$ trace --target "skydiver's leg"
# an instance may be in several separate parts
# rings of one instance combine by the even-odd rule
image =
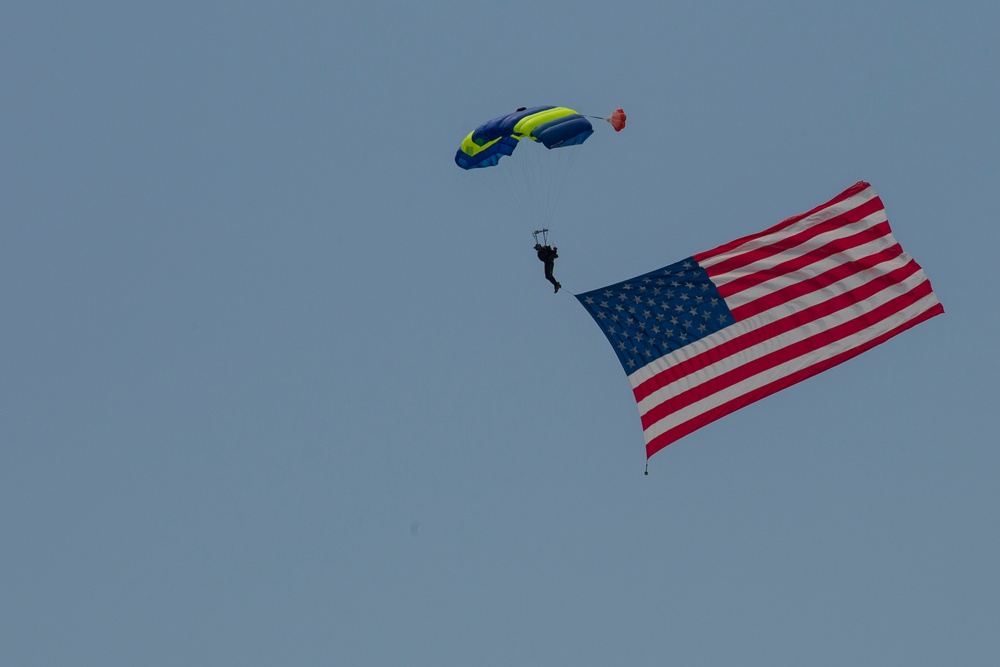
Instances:
[[[553,262],[549,262],[545,264],[545,276],[548,281],[554,286],[554,292],[558,292],[561,286],[561,285],[554,277],[553,272],[554,264]]]

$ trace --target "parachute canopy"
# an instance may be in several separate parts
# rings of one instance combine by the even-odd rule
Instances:
[[[625,128],[627,116],[622,108],[617,108],[612,114],[605,118],[606,121],[611,124],[616,132],[620,131]]]
[[[510,114],[493,119],[481,125],[466,137],[456,154],[455,161],[463,170],[496,166],[502,156],[510,156],[521,139],[528,138],[550,149],[582,144],[594,132],[593,127],[588,119],[575,111],[564,107],[547,106],[527,107]]]

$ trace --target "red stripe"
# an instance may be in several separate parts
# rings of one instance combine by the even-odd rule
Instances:
[[[821,210],[841,202],[870,187],[868,182],[860,181],[829,201],[806,212],[786,219],[762,232],[745,236],[728,243],[721,245],[714,249],[696,254],[692,257],[700,263],[704,259],[733,250],[752,240],[777,232],[790,226],[801,220],[814,214]],[[876,195],[872,201],[878,201],[881,208],[881,199]]]
[[[825,221],[812,225],[794,234],[783,236],[768,245],[752,249],[712,265],[706,269],[710,276],[721,275],[754,263],[762,262],[772,257],[778,257],[790,250],[798,248],[803,244],[816,237],[858,222],[872,214],[884,209],[880,201],[874,199],[862,204],[858,207]],[[891,233],[886,222],[886,233]]]
[[[734,320],[738,322],[749,318],[760,313],[813,292],[821,290],[860,272],[873,269],[882,263],[890,261],[904,253],[898,243],[890,247],[869,256],[838,265],[824,272],[772,292],[732,309],[731,314]]]
[[[944,312],[943,306],[939,303],[912,319],[906,321],[894,329],[851,349],[801,370],[733,399],[725,404],[707,411],[659,435],[648,442],[646,446],[647,458],[684,436],[724,416],[846,361],[874,347],[920,323]]]
[[[760,373],[779,367],[788,361],[831,345],[893,315],[932,293],[930,282],[925,280],[920,285],[857,317],[771,352],[731,370],[717,375],[706,381],[658,404],[641,416],[643,430],[670,414]],[[880,279],[854,291],[793,314],[774,323],[747,333],[736,340],[741,351],[757,343],[816,321],[846,306],[863,300],[897,281]],[[729,355],[715,357],[721,359]]]
[[[633,391],[637,403],[658,390],[733,355],[738,354],[761,342],[791,331],[805,324],[822,319],[854,303],[864,300],[884,289],[905,279],[921,269],[917,263],[912,260],[907,264],[850,291],[804,309],[745,333],[733,339],[664,370],[635,387]],[[855,268],[850,263],[843,268]]]
[[[766,269],[749,274],[718,286],[719,293],[725,298],[778,277],[796,272],[816,262],[827,258],[835,254],[845,252],[891,234],[888,222],[884,222],[859,231],[852,235],[832,240],[826,245],[792,257],[783,262],[774,264]],[[742,266],[768,258],[770,253],[756,257],[750,257],[754,252],[735,259],[749,258]],[[705,270],[711,278],[723,275],[723,271],[717,271],[715,266]]]

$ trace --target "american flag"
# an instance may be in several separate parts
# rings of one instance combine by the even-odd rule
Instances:
[[[732,412],[845,361],[944,311],[923,271],[893,238],[881,200],[869,184],[861,181],[823,205],[762,231],[623,282],[577,295],[611,343],[629,379],[640,412],[648,458],[676,440]]]

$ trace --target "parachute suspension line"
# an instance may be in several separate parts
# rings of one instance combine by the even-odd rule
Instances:
[[[548,215],[547,220],[554,216],[556,212],[561,210],[561,205],[565,204],[569,183],[574,180],[574,173],[579,151],[567,148],[549,150],[550,158],[555,158],[551,173],[550,186],[548,190]]]
[[[536,245],[538,242],[538,235],[542,233],[543,239],[542,245],[548,245],[547,238],[547,232],[550,231],[546,228],[542,228],[544,229],[539,229],[532,232]]]

